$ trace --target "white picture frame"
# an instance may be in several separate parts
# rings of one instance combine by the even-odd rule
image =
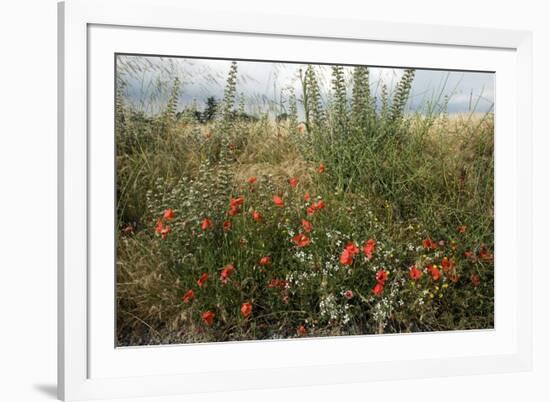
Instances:
[[[324,20],[294,15],[249,15],[240,13],[217,15],[187,8],[178,0],[69,0],[59,4],[59,249],[58,390],[60,399],[73,400],[104,398],[158,396],[170,394],[364,381],[529,370],[532,362],[531,317],[531,202],[531,78],[532,38],[530,32],[346,20]],[[331,62],[360,61],[352,50],[364,47],[377,56],[380,65],[418,67],[422,56],[423,67],[454,67],[497,71],[495,196],[497,217],[506,215],[511,223],[505,229],[496,218],[496,267],[506,275],[495,275],[495,330],[403,335],[327,338],[286,341],[261,341],[116,349],[112,340],[114,301],[112,264],[96,269],[99,260],[112,261],[114,251],[102,243],[100,212],[109,207],[110,199],[100,191],[112,192],[112,183],[101,188],[94,183],[113,174],[112,165],[101,163],[112,150],[112,138],[97,133],[111,132],[109,114],[113,104],[109,65],[118,51],[180,55],[182,43],[201,43],[201,49],[186,46],[185,54],[266,59],[296,60],[302,51]],[[428,352],[428,346],[445,342],[457,345],[453,352]],[[195,370],[179,370],[175,363],[183,358],[195,365]],[[410,353],[410,344],[426,346]],[[321,50],[330,48],[329,55],[317,56]],[[294,362],[287,363],[288,356],[297,356]],[[388,350],[383,356],[375,351]],[[107,230],[113,229],[107,218]],[[247,382],[238,381],[246,374]]]

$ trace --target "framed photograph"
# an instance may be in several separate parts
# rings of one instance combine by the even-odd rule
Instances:
[[[179,1],[69,0],[59,4],[59,394],[63,400],[156,396],[184,393],[530,370],[531,361],[531,34],[527,32],[345,20],[322,20],[298,15],[218,15],[185,8]]]

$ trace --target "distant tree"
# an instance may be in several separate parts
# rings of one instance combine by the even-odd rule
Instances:
[[[276,117],[276,121],[279,122],[285,121],[289,119],[289,114],[285,112],[282,113],[277,115]]]
[[[211,96],[207,98],[206,102],[206,106],[204,112],[202,113],[202,117],[201,121],[205,123],[206,123],[214,119],[216,115],[218,107],[218,101],[212,96]]]

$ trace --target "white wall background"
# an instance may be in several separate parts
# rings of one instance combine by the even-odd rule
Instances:
[[[23,402],[54,400],[56,383],[56,86],[56,0],[19,0],[1,3],[0,13],[0,221],[0,401]],[[336,1],[312,0],[305,1],[287,0],[261,1],[248,0],[220,1],[209,0],[213,13],[229,8],[257,12],[289,13],[323,17],[354,18],[501,28],[528,29],[534,31],[534,126],[535,148],[534,172],[535,186],[535,284],[534,288],[535,322],[535,364],[533,372],[507,375],[433,379],[334,386],[196,395],[191,397],[157,398],[145,401],[272,401],[396,400],[417,401],[545,401],[550,400],[550,312],[550,268],[548,250],[550,159],[547,154],[550,142],[548,111],[550,103],[550,26],[544,0],[489,1],[467,0],[448,2],[440,0],[393,0],[389,1],[343,0]]]

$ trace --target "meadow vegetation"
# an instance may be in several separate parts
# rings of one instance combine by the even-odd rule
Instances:
[[[123,80],[118,80],[116,106],[117,222],[117,337],[119,345],[140,345],[453,330],[492,328],[494,304],[493,247],[494,216],[493,187],[493,114],[449,115],[443,112],[404,112],[415,72],[407,69],[392,93],[385,87],[374,94],[366,67],[355,67],[350,81],[345,81],[342,67],[332,66],[331,98],[322,100],[314,66],[301,70],[302,94],[291,93],[277,117],[247,114],[241,102],[237,102],[238,63],[231,64],[223,100],[209,99],[204,109],[177,107],[182,84],[174,78],[166,104],[155,115],[137,111],[126,99]],[[298,119],[298,103],[304,112],[304,119]]]

